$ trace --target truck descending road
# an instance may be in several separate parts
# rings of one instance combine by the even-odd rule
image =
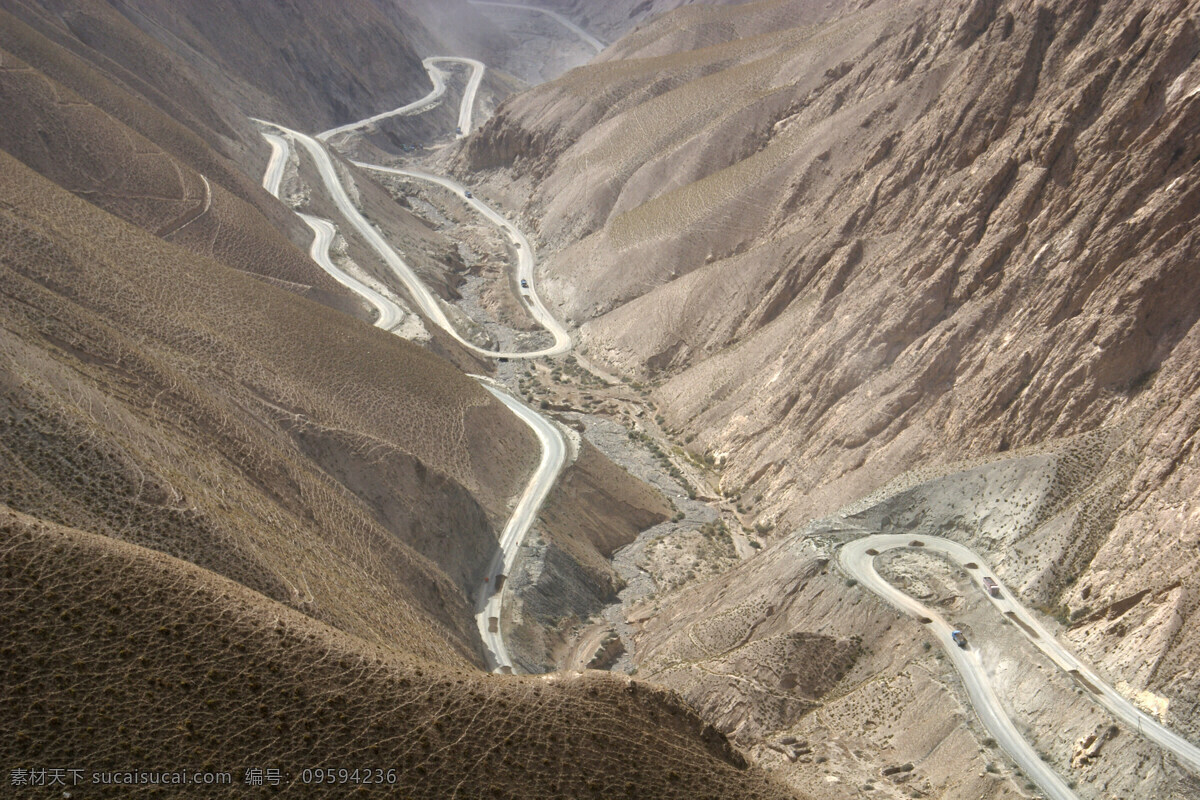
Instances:
[[[995,598],[999,598],[1001,595],[1001,591],[997,582],[992,577],[984,577],[982,582],[989,595]]]

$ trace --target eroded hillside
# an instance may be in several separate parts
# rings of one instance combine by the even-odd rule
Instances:
[[[1157,547],[1106,571],[1101,597],[1120,598],[1149,583],[1164,587],[1192,572],[1177,546],[1196,537],[1188,520],[1167,518],[1194,496],[1191,443],[1199,425],[1194,351],[1197,178],[1197,8],[1186,3],[973,3],[967,8],[912,2],[849,4],[817,13],[805,3],[770,2],[719,10],[687,9],[627,37],[600,62],[510,101],[470,144],[464,164],[533,186],[544,237],[563,248],[545,267],[548,284],[581,327],[588,351],[637,376],[653,378],[667,421],[725,464],[724,489],[743,497],[754,519],[793,525],[870,490],[908,467],[1008,449],[1137,417],[1140,459],[1115,517],[1094,542],[1100,551],[1152,534]],[[620,59],[653,50],[654,39],[670,42],[670,55]],[[1157,552],[1177,563],[1141,566]],[[1061,599],[1074,607],[1084,604],[1063,585]],[[779,27],[789,14],[812,25]]]
[[[1028,600],[1070,624],[1063,636],[1133,695],[1142,690],[1168,699],[1175,724],[1192,731],[1195,717],[1197,491],[1195,444],[1200,428],[1195,221],[1200,209],[1200,6],[1193,2],[813,2],[772,0],[721,8],[685,8],[644,25],[610,47],[598,62],[509,100],[469,143],[456,166],[512,197],[530,196],[526,210],[550,250],[543,281],[567,318],[579,324],[586,355],[649,385],[670,430],[697,456],[719,464],[723,494],[738,504],[742,522],[788,535],[906,472],[1088,435],[1116,441],[1069,462],[1084,486],[1070,507],[1036,521],[1030,541],[984,540],[972,522],[958,532],[1005,559],[1002,570]],[[713,679],[709,668],[740,675],[748,663],[721,661],[675,683],[731,730],[741,730],[758,705],[815,703],[837,674],[798,678],[795,698],[744,700],[737,680]],[[669,618],[754,603],[768,609],[791,585],[783,572],[752,589],[741,572],[667,605]],[[830,642],[797,638],[778,622],[774,654],[820,651],[832,666],[854,627],[814,624],[843,612],[820,606],[792,618],[798,632],[835,634]],[[900,646],[884,632],[886,613],[863,627],[867,648]],[[683,624],[645,637],[672,635],[686,663],[697,658]],[[835,575],[809,585],[823,592],[852,595]],[[956,514],[929,524],[951,531],[962,521]]]
[[[270,148],[250,115],[280,119],[312,132],[423,96],[430,82],[420,59],[443,46],[485,55],[522,46],[495,33],[484,15],[437,38],[419,23],[466,10],[466,3],[290,3],[4,2],[0,3],[0,269],[0,545],[5,705],[16,710],[0,726],[5,761],[30,767],[80,762],[89,772],[151,768],[229,770],[231,786],[184,791],[183,796],[244,796],[246,768],[279,769],[291,795],[307,796],[306,766],[352,763],[388,777],[364,790],[408,796],[577,797],[791,797],[670,691],[624,678],[572,673],[544,679],[494,675],[476,618],[476,597],[492,571],[502,529],[529,484],[542,447],[527,424],[463,370],[491,371],[426,319],[397,332],[424,333],[413,342],[367,324],[374,319],[336,277],[342,266],[409,300],[363,237],[332,225],[335,269],[305,256],[313,237],[293,209],[346,221],[312,163],[293,152],[282,160],[284,206],[259,185]],[[544,518],[545,582],[529,587],[533,663],[561,642],[546,629],[565,613],[544,595],[564,586],[580,595],[568,613],[589,614],[609,599],[619,582],[605,558],[640,530],[672,512],[665,499],[578,442]],[[332,171],[391,248],[400,248],[443,300],[454,302],[471,250],[336,155]],[[466,74],[417,134],[450,138]],[[481,109],[517,83],[503,75],[481,90]],[[108,786],[96,796],[158,795],[158,787]],[[42,791],[14,782],[17,797]]]
[[[456,659],[476,660],[478,648],[465,597],[495,549],[495,525],[537,453],[528,431],[477,385],[434,356],[349,318],[185,252],[124,224],[4,156],[5,386],[6,503],[18,511],[152,547],[203,566],[372,641],[423,641],[449,659],[441,642],[452,629]],[[408,490],[381,492],[384,481]],[[406,630],[406,618],[423,633]]]
[[[261,790],[244,784],[247,769],[277,770],[293,796],[308,796],[329,779],[313,777],[317,765],[352,764],[371,771],[373,783],[352,789],[375,796],[524,798],[531,797],[783,798],[791,796],[756,772],[713,730],[667,692],[622,678],[593,674],[501,679],[412,658],[404,649],[374,646],[269,601],[252,591],[158,552],[41,522],[0,507],[0,560],[6,579],[0,613],[7,631],[1,697],[16,712],[5,717],[4,756],[15,763],[81,763],[91,773],[128,770],[131,761],[231,773],[231,785],[190,790],[194,797],[239,797]],[[157,796],[159,787],[85,787],[99,797]],[[70,625],[77,633],[66,643],[54,633]]]

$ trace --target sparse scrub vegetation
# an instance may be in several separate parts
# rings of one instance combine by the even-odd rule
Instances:
[[[703,722],[664,690],[622,679],[595,676],[547,682],[538,677],[502,679],[426,661],[347,635],[195,567],[146,549],[41,523],[0,509],[0,558],[10,582],[0,601],[9,641],[25,655],[5,662],[1,694],[8,707],[25,709],[7,717],[3,751],[11,761],[89,759],[89,770],[127,770],[129,754],[154,762],[235,771],[234,782],[212,796],[241,796],[241,773],[269,748],[272,762],[291,774],[290,785],[301,791],[300,771],[315,764],[351,762],[395,768],[397,784],[414,797],[443,797],[449,785],[476,797],[501,784],[524,796],[575,796],[623,792],[627,781],[642,795],[683,798],[714,791],[731,796],[786,797],[720,739],[702,738]],[[68,676],[26,668],[40,660],[58,662],[65,651],[89,667]],[[107,612],[113,587],[129,588],[131,599],[118,615]],[[52,589],[61,590],[54,601],[26,605],[20,598]],[[64,611],[84,629],[77,634],[65,631],[58,619]],[[117,655],[126,642],[142,656],[133,663]],[[103,724],[104,736],[96,725],[62,726],[65,719]],[[125,786],[99,796],[129,796]],[[396,787],[377,786],[369,791],[378,796]]]

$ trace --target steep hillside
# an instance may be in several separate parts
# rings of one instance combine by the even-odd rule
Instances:
[[[279,770],[277,780],[294,796],[310,796],[318,783],[338,783],[337,774],[311,772],[331,768],[361,771],[358,778],[325,791],[413,797],[531,797],[782,798],[791,796],[746,764],[727,742],[669,693],[640,683],[596,673],[505,679],[414,659],[406,650],[369,645],[185,562],[136,546],[34,520],[0,506],[0,561],[8,591],[0,593],[4,662],[0,696],[12,712],[0,724],[3,758],[13,764],[79,764],[88,774],[150,766],[231,773],[229,786],[173,788],[174,796],[239,797],[261,790],[244,783],[248,769]],[[87,793],[100,797],[158,796],[161,786],[86,786]],[[45,787],[12,788],[10,796],[44,797]]]
[[[617,466],[585,439],[581,440],[579,458],[563,473],[540,513],[536,537],[528,549],[517,574],[510,576],[510,585],[517,586],[512,593],[511,615],[515,620],[510,633],[511,649],[528,672],[541,672],[554,669],[568,629],[600,613],[604,606],[614,601],[624,583],[610,562],[614,551],[634,541],[638,533],[669,518],[675,511],[663,495]]]
[[[1,10],[4,25],[0,29],[0,81],[7,100],[5,125],[0,126],[0,147],[43,175],[94,204],[154,234],[243,271],[281,281],[314,299],[365,317],[361,303],[330,278],[280,232],[302,243],[307,234],[296,226],[298,221],[222,153],[229,141],[196,122],[195,129],[209,134],[208,141],[170,116],[191,117],[174,103],[160,109],[132,92],[127,82],[97,69]],[[246,138],[257,135],[243,119]],[[212,110],[208,103],[199,103],[200,110]]]
[[[547,284],[582,328],[586,348],[632,374],[654,380],[667,421],[725,464],[724,488],[742,497],[754,520],[788,524],[831,510],[909,467],[1004,449],[1137,418],[1139,460],[1116,513],[1087,534],[1088,554],[1130,552],[1122,542],[1143,541],[1139,556],[1077,565],[1044,599],[1083,605],[1069,585],[1087,569],[1103,570],[1100,603],[1191,578],[1194,562],[1175,547],[1200,535],[1193,521],[1172,516],[1194,498],[1191,443],[1200,427],[1194,363],[1197,309],[1195,220],[1200,70],[1196,3],[974,3],[966,8],[917,1],[822,5],[782,0],[729,9],[688,9],[635,33],[612,50],[646,51],[652,36],[674,41],[706,17],[719,35],[697,50],[596,64],[510,101],[470,144],[463,164],[536,186],[530,212],[559,254],[546,263]],[[1185,625],[1159,655],[1192,651]]]
[[[244,0],[178,3],[155,0],[111,0],[110,4],[119,21],[157,41],[213,86],[217,95],[232,100],[245,111],[318,130],[367,116],[383,107],[397,107],[422,95],[427,88],[420,54],[411,35],[424,30],[418,19],[401,4],[356,0],[336,6],[305,0],[266,4]],[[61,15],[70,20],[75,2],[61,4]],[[104,49],[106,55],[120,61],[121,53]]]
[[[418,642],[443,659],[477,661],[479,648],[467,601],[496,547],[496,526],[537,455],[529,430],[475,383],[416,346],[149,236],[83,202],[3,155],[2,241],[5,401],[3,502],[19,511],[162,550],[195,563],[374,642]]]
[[[1200,5],[1195,2],[1037,2],[988,0],[959,4],[904,0],[828,3],[770,0],[731,8],[684,8],[627,35],[594,64],[510,100],[468,144],[457,167],[511,196],[532,196],[526,211],[550,251],[543,283],[580,330],[586,354],[654,387],[653,396],[672,431],[722,468],[721,489],[741,507],[743,524],[769,526],[785,536],[903,473],[1091,433],[1121,442],[1077,468],[1092,481],[1071,507],[1047,520],[1002,568],[1026,599],[1072,623],[1063,636],[1118,683],[1167,698],[1175,725],[1196,731],[1197,617],[1200,475],[1194,466],[1200,431],[1198,218],[1200,204]],[[738,726],[745,708],[728,709],[730,684],[702,674],[723,664],[694,669],[688,697]],[[670,604],[669,617],[751,601],[744,578],[729,576],[700,601],[689,595]],[[933,524],[1002,554],[1012,541],[988,539],[956,513]],[[893,647],[893,640],[872,628],[866,646]],[[755,603],[782,589],[765,578]]]
[[[473,601],[498,552],[497,535],[528,480],[540,450],[528,427],[455,365],[486,370],[435,330],[418,345],[364,323],[363,305],[303,255],[312,235],[258,184],[267,152],[251,114],[314,131],[409,101],[429,89],[419,56],[442,48],[518,50],[521,39],[492,40],[483,14],[445,35],[422,26],[467,5],[358,0],[337,6],[308,2],[159,3],[155,0],[0,0],[0,317],[0,649],[6,655],[3,700],[14,712],[0,726],[7,760],[24,764],[86,763],[89,770],[179,766],[233,772],[230,789],[183,791],[184,796],[241,796],[246,767],[280,769],[293,794],[308,795],[303,768],[335,763],[390,770],[405,796],[586,797],[789,797],[668,690],[593,674],[518,679],[487,675]],[[585,447],[546,511],[544,538],[559,556],[530,596],[565,587],[581,595],[568,613],[592,614],[617,586],[607,555],[670,511],[663,498]],[[347,193],[444,296],[454,300],[465,249],[339,158]],[[310,161],[293,154],[284,166],[284,195],[291,206],[338,219]],[[358,237],[334,237],[335,257],[381,284],[389,281]],[[484,105],[514,84],[503,76],[484,89]],[[119,786],[98,793],[122,797],[158,792]],[[551,601],[536,620],[548,624],[564,611]]]
[[[594,33],[615,43],[620,37],[636,27],[680,7],[694,5],[710,6],[739,4],[748,0],[658,0],[610,0],[598,3],[591,0],[541,0],[540,6],[558,11]]]

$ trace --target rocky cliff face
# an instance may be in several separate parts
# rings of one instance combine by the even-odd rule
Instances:
[[[1076,546],[1057,574],[1038,580],[1035,566],[1012,567],[1033,597],[1076,621],[1071,637],[1086,655],[1136,687],[1162,692],[1188,719],[1197,697],[1196,563],[1200,394],[1196,217],[1200,210],[1200,4],[1193,2],[1041,2],[990,0],[951,4],[906,0],[822,4],[791,0],[717,9],[687,9],[643,27],[612,47],[603,61],[507,102],[468,147],[460,167],[533,189],[530,211],[556,255],[545,264],[546,284],[568,317],[581,324],[586,350],[641,380],[651,380],[667,421],[724,465],[723,487],[748,509],[746,522],[776,523],[783,532],[877,488],[903,471],[1093,432],[1120,431],[1121,450],[1069,531]]]

